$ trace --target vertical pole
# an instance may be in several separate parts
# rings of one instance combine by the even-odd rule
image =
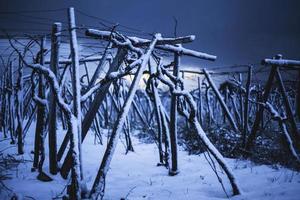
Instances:
[[[12,144],[15,144],[15,134],[14,129],[15,131],[14,114],[13,110],[14,106],[14,86],[13,88],[14,84],[13,71],[13,66],[12,61],[10,61],[9,68],[9,74],[8,78],[9,78],[7,82],[8,82],[9,86],[8,98],[9,120],[9,127],[10,133],[12,140]]]
[[[153,100],[154,105],[155,113],[157,121],[158,129],[158,141],[159,157],[160,163],[157,164],[159,165],[163,165],[163,161],[164,161],[163,157],[162,144],[162,137],[163,129],[161,116],[160,111],[160,105],[161,107],[158,97],[159,99],[159,95],[157,91],[156,83],[156,79],[152,79],[151,82],[151,88],[153,92],[153,94],[154,102]],[[152,74],[154,73],[154,69],[149,62],[149,70],[150,74]]]
[[[300,145],[299,140],[300,142],[300,137],[298,131],[297,124],[296,126],[296,121],[294,117],[293,112],[289,99],[287,95],[287,92],[283,83],[283,81],[279,71],[279,69],[277,66],[276,70],[275,75],[278,82],[280,92],[281,92],[285,106],[288,119],[289,122],[291,126],[292,131],[291,132],[292,137],[295,142],[295,146],[296,145],[298,149],[300,149]]]
[[[198,78],[198,94],[199,102],[198,100],[199,104],[199,108],[197,109],[199,109],[198,113],[200,125],[203,126],[202,113],[203,108],[202,107],[202,102],[201,87],[201,80],[199,76]]]
[[[299,69],[298,76],[298,85],[296,97],[296,113],[298,117],[299,121],[300,119],[300,71]]]
[[[243,115],[244,111],[243,96],[241,90],[239,90],[240,104],[239,102],[240,108],[240,114],[241,112],[240,117],[240,129],[242,132],[243,128],[244,122],[244,117]],[[242,84],[243,78],[241,73],[239,73],[239,81],[241,85],[242,88]]]
[[[49,102],[49,133],[48,137],[49,141],[49,165],[50,173],[53,174],[57,174],[58,169],[57,162],[57,135],[56,131],[57,125],[57,106],[55,101],[54,92],[50,93]],[[61,23],[54,23],[52,26],[51,47],[51,53],[50,68],[56,76],[57,77],[58,77],[59,71],[59,48],[61,40],[60,36],[61,34]]]
[[[35,148],[34,155],[33,168],[40,168],[41,165],[43,161],[41,157],[40,163],[39,160],[39,156],[41,152],[43,155],[44,144],[43,137],[44,133],[44,129],[46,121],[46,109],[44,105],[38,104],[37,107],[37,119],[36,124],[35,141],[35,145],[34,150]],[[38,94],[39,97],[43,99],[45,98],[45,87],[44,89],[45,84],[44,75],[40,74],[39,75]],[[44,63],[44,54],[45,38],[44,36],[41,40],[40,53],[39,51],[40,60],[40,64],[43,65]]]
[[[246,137],[248,134],[248,130],[249,110],[249,106],[250,90],[252,75],[252,66],[249,66],[248,69],[248,74],[246,86],[246,94],[244,102],[244,128],[242,142],[242,146],[244,147],[246,143]]]
[[[24,154],[24,145],[23,126],[23,85],[23,68],[21,60],[21,58],[19,58],[18,75],[16,86],[17,86],[16,93],[15,92],[16,100],[16,107],[17,125],[17,129],[16,129],[18,141],[18,154]]]
[[[75,187],[75,194],[70,198],[81,199],[81,186],[77,176],[80,176],[80,180],[83,181],[82,164],[81,141],[81,104],[80,100],[81,96],[80,91],[80,85],[79,62],[78,45],[77,41],[76,28],[74,8],[72,6],[68,11],[69,27],[70,41],[70,45],[72,65],[71,69],[72,79],[73,101],[73,112],[75,119],[77,128],[77,132],[73,132],[71,135],[70,146],[74,153],[75,152],[79,154],[74,156],[78,157],[73,160],[73,166],[72,175],[72,186]],[[79,169],[79,175],[77,173]]]
[[[170,123],[170,139],[171,159],[171,170],[169,171],[169,175],[173,176],[179,173],[178,170],[177,150],[177,114],[178,116],[177,109],[177,105],[178,99],[176,95],[172,95],[171,100],[171,104]],[[174,66],[173,75],[178,78],[179,78],[179,71],[180,59],[180,55],[177,53],[175,53],[174,58]],[[177,88],[177,83],[176,85],[176,90]]]
[[[253,147],[253,143],[256,137],[256,134],[258,130],[263,117],[264,106],[260,105],[259,106],[258,110],[256,113],[255,120],[249,136],[245,147],[246,151],[248,151]],[[262,103],[265,103],[267,100],[271,91],[272,85],[273,79],[274,81],[275,73],[277,68],[276,66],[272,66],[269,76],[269,77],[265,86],[261,99],[258,100]]]

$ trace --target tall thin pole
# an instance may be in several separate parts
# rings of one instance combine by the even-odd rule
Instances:
[[[68,9],[69,28],[70,40],[70,45],[72,65],[71,70],[73,97],[73,117],[72,115],[74,121],[68,123],[72,123],[72,127],[73,131],[71,131],[70,138],[70,147],[72,150],[73,157],[72,178],[72,185],[74,191],[70,193],[70,199],[81,199],[81,190],[83,179],[82,163],[81,142],[81,105],[80,100],[81,96],[80,91],[81,87],[80,83],[79,64],[78,46],[77,41],[76,29],[74,9],[73,7]]]
[[[58,169],[57,164],[57,135],[56,131],[57,125],[57,106],[55,100],[54,94],[50,92],[49,103],[49,138],[48,136],[49,142],[49,165],[50,173],[53,174],[57,174]],[[59,48],[61,40],[60,35],[61,37],[61,23],[54,23],[52,26],[51,47],[51,56],[50,67],[54,74],[58,77],[58,73],[59,65],[58,67],[59,55]]]
[[[178,158],[177,151],[177,114],[178,116],[177,109],[177,103],[178,99],[176,95],[172,95],[171,100],[171,104],[170,123],[170,140],[171,160],[171,170],[169,170],[169,175],[173,176],[174,175],[178,174],[178,161],[177,156]],[[174,56],[174,67],[173,74],[174,76],[179,78],[179,71],[180,59],[180,55],[177,53],[175,53]],[[176,89],[177,89],[177,84],[175,85]]]
[[[250,92],[250,88],[252,76],[252,66],[249,66],[248,69],[248,74],[246,86],[246,93],[244,105],[244,126],[242,142],[243,147],[245,146],[246,142],[246,138],[248,134],[248,130],[249,122],[248,124],[249,116],[249,104]]]

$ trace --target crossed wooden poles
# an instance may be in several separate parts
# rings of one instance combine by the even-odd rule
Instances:
[[[274,79],[276,79],[278,84],[279,90],[282,96],[284,102],[285,110],[287,115],[287,119],[285,123],[288,122],[290,126],[291,131],[288,131],[288,134],[292,140],[292,147],[300,151],[300,135],[297,126],[292,107],[285,88],[279,68],[282,67],[288,68],[291,67],[300,67],[300,61],[294,60],[286,60],[282,59],[282,55],[277,55],[272,59],[264,59],[262,62],[263,65],[267,65],[271,66],[271,70],[267,81],[265,85],[264,90],[263,96],[259,100],[260,105],[255,117],[255,120],[246,144],[245,148],[248,153],[254,146],[254,142],[257,136],[257,132],[258,132],[265,108],[265,104],[267,103],[269,95],[271,91]],[[300,90],[298,87],[298,94]]]

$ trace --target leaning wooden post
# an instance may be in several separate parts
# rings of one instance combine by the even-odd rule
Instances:
[[[298,89],[297,87],[296,102],[296,113],[298,117],[299,121],[300,119],[300,71],[299,69],[298,76],[298,87],[297,85]]]
[[[112,81],[103,84],[99,90],[95,95],[95,97],[88,110],[83,120],[82,125],[82,141],[83,141],[88,132],[93,120],[95,117],[100,106],[103,102],[107,94],[112,83]],[[127,54],[127,50],[124,48],[119,48],[115,57],[107,73],[106,78],[108,77],[110,73],[115,72],[117,71],[122,64],[124,59]],[[70,168],[71,170],[72,158],[71,151],[68,151],[67,155],[62,165],[60,173],[61,173],[62,177],[66,179],[68,175]],[[67,133],[59,150],[58,155],[59,161],[62,156],[67,146],[69,138],[69,133]]]
[[[162,143],[163,129],[162,120],[160,112],[160,105],[161,107],[158,97],[159,99],[156,83],[156,79],[152,79],[150,85],[151,83],[151,89],[153,93],[153,100],[155,112],[156,117],[157,121],[158,129],[158,141],[159,157],[159,161],[158,165],[163,165],[164,160],[163,156]],[[149,61],[149,69],[150,75],[154,74],[155,69],[154,69],[153,65],[152,67]]]
[[[291,105],[284,85],[283,82],[282,78],[279,71],[279,69],[277,66],[275,73],[276,78],[279,86],[279,89],[282,95],[285,106],[288,119],[289,124],[290,123],[292,131],[291,132],[292,137],[295,142],[298,149],[300,150],[300,138],[296,122]]]
[[[169,175],[173,176],[179,173],[178,169],[177,140],[177,115],[178,117],[177,108],[177,103],[178,99],[176,95],[173,94],[171,98],[171,104],[170,123],[170,140],[171,160],[171,170],[169,170]],[[180,59],[180,55],[177,53],[175,53],[174,56],[174,64],[173,75],[178,78],[179,78],[179,71]],[[176,89],[178,89],[178,87],[176,83],[175,88]]]
[[[39,161],[40,153],[40,151],[43,155],[44,144],[43,137],[45,133],[44,134],[44,129],[46,121],[46,108],[45,106],[41,104],[37,104],[37,115],[36,126],[35,139],[34,154],[33,169],[37,168],[39,167],[39,163],[44,163],[41,161]],[[39,97],[44,99],[45,97],[45,82],[44,75],[40,74],[39,73],[38,95]],[[46,38],[44,36],[41,41],[40,51],[39,53],[40,59],[40,64],[43,65],[44,63],[44,52],[45,42]]]
[[[14,83],[13,68],[13,64],[11,60],[9,66],[9,70],[8,75],[9,73],[8,80],[9,85],[8,100],[8,104],[9,124],[10,136],[11,134],[12,142],[10,143],[15,144],[15,126],[14,109]]]
[[[90,198],[99,196],[103,197],[104,193],[105,179],[107,173],[109,169],[109,166],[117,144],[120,133],[123,131],[123,127],[127,116],[135,95],[138,88],[138,85],[146,68],[151,55],[154,49],[155,44],[157,43],[158,37],[161,37],[160,34],[156,34],[147,51],[140,59],[142,59],[142,63],[138,68],[129,90],[127,97],[123,106],[116,122],[110,138],[102,160],[101,165],[99,169],[95,180],[93,185],[89,196]]]
[[[23,68],[21,60],[21,58],[19,58],[18,75],[16,84],[16,88],[17,88],[15,93],[16,99],[16,108],[17,126],[16,130],[18,141],[18,154],[24,154],[24,142],[23,123],[23,104],[22,106],[23,98]]]
[[[219,91],[211,78],[209,74],[206,70],[207,69],[203,69],[204,74],[206,78],[213,90],[225,114],[231,125],[234,130],[234,131],[239,132],[238,125],[237,127],[236,123],[233,118],[230,112],[221,95]]]
[[[246,94],[244,102],[244,128],[242,138],[242,146],[244,147],[246,143],[246,137],[248,134],[248,127],[249,121],[248,123],[249,117],[249,107],[250,89],[252,77],[252,66],[249,66],[248,69],[248,74],[246,86]]]
[[[198,77],[198,99],[199,97],[198,104],[199,104],[198,108],[198,112],[199,122],[202,127],[203,125],[202,112],[203,108],[202,103],[201,86],[202,82],[200,77]]]
[[[75,190],[73,194],[71,191],[71,198],[77,199],[81,199],[81,189],[82,183],[78,182],[78,177],[77,170],[79,170],[81,182],[83,181],[82,161],[81,144],[82,139],[81,138],[81,95],[80,91],[81,87],[80,83],[79,64],[78,44],[77,41],[76,28],[74,8],[72,7],[68,9],[69,30],[70,38],[70,45],[72,65],[71,64],[72,74],[72,79],[73,101],[73,113],[75,117],[77,128],[77,133],[72,133],[76,135],[71,134],[70,147],[74,149],[74,151],[78,153],[77,157],[79,163],[77,163],[77,159],[73,159],[72,176],[72,186]]]
[[[260,125],[260,123],[263,117],[264,106],[262,106],[260,105],[257,112],[256,113],[255,120],[246,144],[245,149],[248,153],[253,146],[253,143],[256,137],[256,135]],[[274,79],[277,66],[272,66],[267,83],[266,84],[264,89],[263,96],[258,100],[262,103],[264,103],[266,102],[268,98],[272,87],[272,83]]]
[[[57,162],[57,135],[56,131],[57,125],[57,106],[55,100],[54,93],[52,92],[49,97],[49,133],[48,137],[49,141],[49,165],[50,173],[53,174],[57,174],[58,169]],[[50,68],[56,76],[57,77],[58,77],[59,63],[58,65],[59,59],[59,50],[61,39],[60,34],[61,36],[61,23],[55,23],[52,25],[51,46],[51,55]]]

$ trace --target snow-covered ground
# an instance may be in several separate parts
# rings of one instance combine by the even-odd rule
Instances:
[[[180,149],[179,154],[179,161],[180,173],[176,176],[170,177],[167,170],[163,167],[157,167],[158,155],[157,147],[153,144],[144,144],[134,138],[134,146],[135,152],[129,152],[126,156],[124,145],[120,141],[111,164],[111,168],[107,177],[106,186],[105,199],[118,200],[122,198],[127,199],[174,199],[182,200],[186,199],[195,200],[203,199],[214,200],[228,199],[217,179],[203,155],[189,155]],[[243,191],[243,195],[229,198],[236,200],[300,200],[300,173],[281,167],[259,166],[247,161],[231,159],[226,159],[237,178]],[[9,175],[13,179],[5,180],[4,184],[9,188],[26,199],[35,198],[33,199],[44,200],[51,199],[58,196],[63,190],[68,181],[61,178],[60,175],[52,176],[54,180],[51,182],[41,182],[36,179],[37,172],[31,172],[32,162],[25,162],[9,171],[1,172]],[[104,146],[94,145],[94,138],[90,133],[83,145],[83,155],[85,176],[89,188],[91,187],[100,164]],[[26,153],[22,156],[16,156],[27,160],[32,160],[33,155],[29,153],[33,147],[33,128],[26,139]],[[230,186],[224,174],[220,173],[228,195],[231,194]],[[0,142],[0,152],[4,149],[9,146],[9,140]],[[7,193],[3,188],[0,192],[0,199],[3,200],[7,199]],[[12,154],[17,151],[15,146],[6,150],[3,152]],[[48,172],[48,163],[45,161],[45,171]]]

